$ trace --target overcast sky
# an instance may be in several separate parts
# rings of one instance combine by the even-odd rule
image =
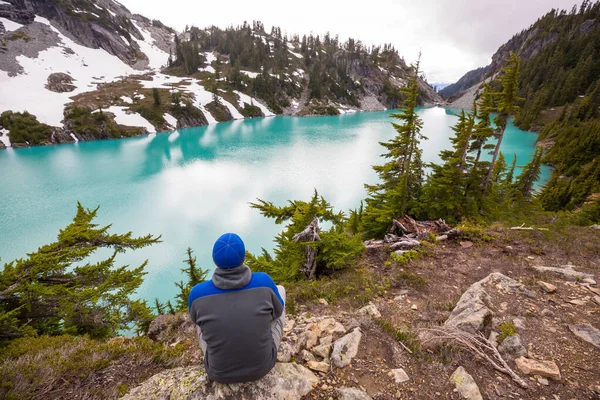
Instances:
[[[153,19],[158,19],[178,30],[182,30],[188,24],[203,28],[213,24],[222,28],[260,19],[268,30],[273,25],[279,26],[290,35],[294,33],[321,35],[328,31],[344,40],[351,36],[362,41],[366,45],[392,42],[408,62],[414,61],[419,51],[423,53],[423,68],[430,83],[441,83],[454,82],[469,70],[489,64],[491,57],[498,47],[520,31],[528,27],[540,17],[553,8],[564,8],[569,10],[578,0],[381,0],[361,1],[357,7],[353,1],[325,0],[306,0],[299,2],[292,2],[269,0],[230,0],[220,1],[176,0],[160,1],[138,0],[119,0],[132,11]]]

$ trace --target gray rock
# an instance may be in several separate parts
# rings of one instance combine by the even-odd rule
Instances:
[[[341,400],[373,400],[366,392],[356,388],[352,388],[345,387],[337,389],[338,399]]]
[[[462,397],[469,400],[483,400],[482,396],[477,385],[471,375],[461,366],[459,366],[449,379],[455,384],[456,388]]]
[[[360,341],[362,337],[362,334],[359,328],[355,328],[353,331],[335,342],[331,356],[332,361],[338,368],[342,368],[350,364],[353,358],[357,355]]]
[[[294,349],[293,349],[292,345],[288,342],[282,342],[279,348],[277,356],[277,361],[280,362],[290,362],[293,354],[292,354]]]
[[[486,326],[490,323],[493,313],[489,306],[490,302],[490,298],[485,289],[486,283],[494,283],[499,289],[509,293],[519,292],[524,286],[520,283],[500,273],[492,273],[485,278],[475,283],[464,292],[445,324],[474,334],[483,331]]]
[[[261,399],[270,400],[284,399],[289,400],[299,400],[313,389],[313,385],[317,384],[319,380],[311,371],[301,365],[293,364],[276,364],[269,374],[256,382],[226,385],[217,383],[209,380],[203,367],[197,366],[172,369],[155,375],[130,391],[122,400],[166,400],[170,399],[187,400],[197,400],[201,399],[212,400],[228,399],[251,400]]]
[[[53,73],[48,76],[47,83],[45,87],[49,90],[58,93],[72,92],[77,88],[73,83],[73,78],[69,75],[65,73]]]
[[[527,355],[527,351],[526,347],[522,344],[520,334],[516,334],[511,336],[506,337],[503,341],[499,346],[498,349],[501,354],[505,359],[510,360]]]
[[[600,225],[596,224],[590,226],[591,229],[600,230]]]
[[[570,325],[569,328],[571,332],[581,339],[589,343],[598,348],[600,348],[600,330],[596,329],[596,328],[589,324],[580,324],[576,325]]]
[[[395,369],[391,370],[392,373],[396,383],[402,383],[407,381],[410,379],[404,369],[400,368],[399,369]]]
[[[564,279],[572,281],[583,280],[587,278],[593,279],[593,275],[577,271],[570,265],[567,265],[559,267],[532,266],[530,267],[534,269],[539,272],[552,274],[553,275],[558,276]]]
[[[328,359],[331,351],[332,345],[330,344],[323,344],[325,345],[320,345],[313,348],[312,351],[315,355],[320,357],[323,359]]]

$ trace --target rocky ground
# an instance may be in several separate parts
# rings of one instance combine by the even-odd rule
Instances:
[[[264,380],[256,383],[226,387],[209,382],[199,366],[171,370],[153,378],[132,391],[127,398],[198,398],[199,393],[208,398],[228,398],[379,399],[600,399],[600,303],[600,291],[596,283],[600,276],[600,231],[590,228],[574,228],[566,233],[538,231],[515,231],[499,228],[491,232],[492,242],[450,240],[432,245],[427,255],[404,265],[386,263],[390,251],[385,247],[370,250],[360,264],[372,274],[385,278],[405,271],[423,278],[425,283],[402,287],[389,287],[362,309],[354,307],[351,299],[340,299],[333,305],[322,299],[296,306],[296,315],[288,315],[277,368]],[[173,345],[194,335],[194,328],[184,315],[160,317],[151,328],[150,337]],[[188,382],[184,385],[164,385],[169,381]],[[195,359],[200,360],[201,354],[194,343]]]

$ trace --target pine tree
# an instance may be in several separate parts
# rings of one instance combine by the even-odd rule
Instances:
[[[401,121],[400,124],[392,123],[398,134],[388,142],[380,143],[387,151],[383,156],[390,161],[382,165],[373,167],[379,176],[380,183],[373,185],[365,185],[368,192],[361,230],[366,237],[377,237],[383,234],[391,225],[393,218],[401,217],[413,207],[421,195],[423,180],[423,167],[421,156],[420,141],[425,138],[421,133],[423,123],[417,113],[418,82],[420,59],[420,55],[408,86],[401,91],[405,97],[404,107],[392,117]]]
[[[343,213],[334,211],[332,206],[315,190],[314,194],[310,201],[289,201],[287,206],[277,207],[273,203],[258,199],[258,203],[251,203],[251,207],[257,209],[266,217],[275,219],[276,224],[286,223],[286,227],[275,239],[276,246],[274,250],[275,258],[263,248],[261,254],[257,256],[247,253],[246,264],[254,271],[260,271],[269,273],[275,281],[294,281],[301,278],[313,278],[328,270],[341,269],[353,266],[364,249],[360,236],[349,233],[346,225],[347,221]],[[319,240],[309,243],[297,242],[294,237],[311,225],[314,227]],[[313,274],[307,274],[302,268],[307,262],[307,245],[315,251],[310,253],[315,257],[317,267]],[[321,231],[318,223],[327,222],[331,224],[331,228],[327,231]]]
[[[521,173],[517,179],[515,186],[520,192],[524,198],[528,199],[532,197],[533,193],[534,184],[538,181],[541,175],[541,169],[543,154],[543,149],[538,147],[536,150],[532,159],[523,169]]]
[[[497,106],[494,110],[498,112],[497,116],[494,120],[496,127],[495,135],[497,139],[497,143],[494,150],[492,159],[483,187],[484,191],[488,188],[492,181],[492,176],[499,153],[502,142],[509,118],[520,110],[516,103],[521,99],[518,96],[518,85],[520,62],[519,58],[515,54],[511,52],[507,65],[502,69],[504,74],[501,79],[501,83],[503,88],[501,92],[492,94],[497,100]]]
[[[6,264],[0,275],[0,340],[34,334],[88,334],[94,338],[110,337],[134,322],[140,327],[147,326],[151,317],[150,311],[143,300],[131,300],[131,296],[143,282],[144,271],[147,261],[138,267],[131,269],[127,266],[115,267],[116,254],[145,247],[160,242],[160,238],[149,235],[133,238],[131,232],[119,235],[109,233],[110,225],[101,228],[92,222],[99,211],[86,209],[78,203],[76,216],[71,224],[59,232],[56,242],[43,246],[26,257]],[[109,258],[95,262],[85,262],[97,249],[112,249],[113,253]]]
[[[153,94],[154,106],[156,106],[157,107],[161,105],[161,100],[159,91],[157,88],[153,88]]]
[[[453,221],[459,221],[465,214],[468,207],[466,192],[468,171],[467,156],[475,122],[474,115],[465,113],[463,109],[457,123],[453,128],[455,135],[451,140],[454,150],[445,150],[440,153],[440,157],[443,162],[443,165],[431,164],[432,172],[423,189],[423,196],[420,203],[422,209],[429,218],[434,219],[443,218]]]
[[[197,265],[197,260],[193,253],[192,249],[188,247],[186,253],[187,258],[184,261],[188,266],[180,270],[188,277],[186,281],[175,282],[175,284],[180,290],[175,299],[176,307],[177,311],[184,311],[188,309],[188,299],[191,289],[198,284],[206,281],[209,271],[208,269],[203,269]]]

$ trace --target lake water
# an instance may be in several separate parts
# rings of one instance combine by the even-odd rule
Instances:
[[[176,291],[173,282],[180,280],[185,248],[193,247],[201,266],[213,268],[211,251],[214,240],[222,233],[233,231],[241,235],[249,252],[258,253],[262,246],[271,250],[273,236],[282,229],[247,205],[260,198],[282,205],[289,199],[309,199],[315,188],[337,208],[346,211],[357,206],[365,196],[364,183],[373,183],[377,177],[370,166],[380,163],[383,149],[378,143],[396,135],[387,111],[327,117],[278,117],[237,121],[136,138],[0,151],[0,256],[4,262],[23,256],[56,239],[57,232],[69,223],[75,214],[77,200],[89,209],[100,205],[97,224],[113,224],[112,232],[162,235],[163,242],[149,248],[121,255],[118,259],[123,264],[136,265],[149,258],[146,279],[139,292],[141,297],[151,300],[156,297],[163,301],[172,298]],[[457,122],[455,111],[442,108],[424,108],[419,111],[424,121],[423,133],[430,139],[422,143],[424,161],[439,161],[438,152],[450,146],[451,126]],[[536,134],[519,130],[511,125],[501,146],[510,164],[513,153],[517,153],[519,166],[525,164],[534,152]],[[545,166],[542,179],[548,179],[551,170]]]

